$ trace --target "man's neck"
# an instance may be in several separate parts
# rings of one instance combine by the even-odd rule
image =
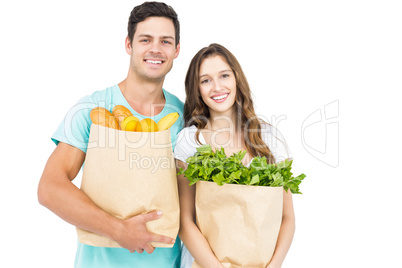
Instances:
[[[137,81],[139,80],[128,77],[120,83],[118,85],[123,95],[132,108],[139,113],[145,116],[152,116],[156,115],[161,112],[165,104],[165,100],[162,88],[163,81],[157,82]]]

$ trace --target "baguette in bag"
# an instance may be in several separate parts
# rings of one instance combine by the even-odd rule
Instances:
[[[163,211],[163,216],[158,220],[147,222],[147,227],[150,232],[167,236],[175,239],[178,233],[180,216],[177,185],[176,172],[171,142],[170,130],[155,132],[134,132],[122,131],[98,125],[93,123],[91,127],[81,186],[81,190],[87,194],[95,204],[113,216],[122,219],[126,219],[139,214],[159,210]],[[78,239],[81,243],[101,247],[120,247],[118,243],[106,237],[77,228]],[[151,243],[155,247],[172,247],[173,245],[158,243]]]

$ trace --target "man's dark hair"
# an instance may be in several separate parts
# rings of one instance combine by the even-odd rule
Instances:
[[[172,7],[160,2],[145,2],[138,6],[134,7],[130,15],[128,23],[128,36],[132,42],[136,30],[137,24],[145,20],[149,17],[165,17],[172,20],[175,30],[175,45],[176,47],[180,40],[180,25],[178,20],[178,16]]]

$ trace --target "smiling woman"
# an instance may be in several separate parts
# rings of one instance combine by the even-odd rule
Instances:
[[[218,113],[221,115],[225,114],[229,116],[233,113],[236,94],[236,79],[234,74],[227,62],[220,56],[216,55],[205,59],[201,65],[200,70],[200,91],[202,99],[206,105],[210,108],[210,113]]]
[[[272,164],[275,160],[269,148],[261,137],[261,122],[254,110],[253,100],[251,97],[251,91],[245,75],[239,63],[236,58],[231,52],[221,45],[217,44],[212,44],[200,50],[193,58],[188,69],[185,81],[186,95],[187,95],[184,107],[184,119],[187,127],[193,125],[197,127],[196,140],[200,143],[199,137],[201,132],[206,136],[216,137],[219,135],[210,135],[209,131],[216,131],[223,128],[231,130],[229,137],[225,137],[224,140],[217,140],[216,144],[226,144],[228,140],[233,139],[232,135],[237,135],[236,140],[244,140],[243,144],[238,143],[235,147],[247,149],[247,154],[245,160],[254,155],[266,156]]]
[[[286,142],[277,129],[256,116],[249,86],[240,64],[232,53],[221,45],[215,43],[201,49],[193,58],[188,69],[185,81],[185,86],[187,95],[184,107],[185,128],[180,132],[174,153],[179,167],[185,170],[190,167],[191,157],[204,145],[215,150],[223,148],[221,152],[227,156],[232,156],[239,152],[244,151],[240,160],[244,166],[248,166],[255,157],[262,157],[264,164],[273,164],[291,158]],[[180,172],[178,176],[181,216],[181,221],[179,235],[193,257],[203,267],[224,267],[222,263],[239,266],[276,268],[281,266],[292,241],[295,228],[292,195],[290,191],[279,190],[281,197],[277,199],[275,205],[281,213],[275,226],[264,223],[264,228],[275,233],[262,235],[261,240],[265,241],[269,237],[275,237],[275,243],[269,247],[256,243],[258,248],[268,248],[272,251],[262,261],[257,258],[234,260],[230,255],[219,254],[218,249],[222,246],[216,246],[202,230],[200,209],[198,199],[208,199],[208,191],[200,197],[201,188],[197,185],[189,185],[186,177]],[[207,220],[208,224],[212,224],[220,231],[220,224],[213,220]],[[248,212],[239,214],[238,219],[248,216]],[[224,249],[233,253],[234,249],[230,245]],[[202,166],[206,163],[206,158],[202,154]],[[197,211],[197,225],[193,218]],[[206,214],[211,214],[211,209],[205,209]],[[241,245],[246,247],[250,250],[250,245]],[[229,199],[222,201],[230,203]],[[217,235],[213,234],[214,241]],[[262,226],[257,232],[263,230]],[[186,262],[192,263],[191,259]]]

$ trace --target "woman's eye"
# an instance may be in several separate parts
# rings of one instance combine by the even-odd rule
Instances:
[[[226,78],[229,77],[229,74],[224,74],[223,73],[222,78]]]
[[[209,82],[211,80],[207,79],[205,79],[201,81],[201,84],[204,84]]]

